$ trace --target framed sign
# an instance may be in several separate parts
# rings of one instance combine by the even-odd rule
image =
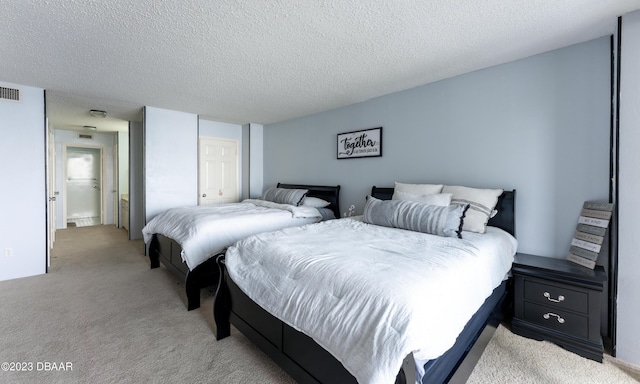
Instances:
[[[343,159],[367,157],[378,157],[382,156],[382,127],[337,134],[337,159]]]

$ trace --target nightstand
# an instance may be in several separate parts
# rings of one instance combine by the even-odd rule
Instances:
[[[547,340],[589,359],[602,362],[603,354],[603,345],[600,330],[600,317],[601,297],[606,276],[603,266],[597,266],[594,270],[578,265],[567,260],[543,257],[517,253],[512,268],[514,283],[514,315],[512,323],[512,329],[514,333],[537,340]]]

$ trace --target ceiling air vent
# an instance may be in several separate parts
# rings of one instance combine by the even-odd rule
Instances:
[[[91,140],[93,139],[93,135],[92,134],[80,133],[78,135],[79,140],[80,139],[87,139]]]
[[[0,100],[6,100],[19,102],[20,100],[20,89],[4,87],[0,87]]]

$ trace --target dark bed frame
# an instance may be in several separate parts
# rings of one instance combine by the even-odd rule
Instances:
[[[216,258],[220,268],[220,278],[213,309],[216,326],[216,339],[220,340],[230,335],[230,325],[233,325],[297,381],[301,383],[356,383],[355,378],[328,352],[321,347],[311,338],[285,324],[263,309],[244,294],[229,276],[224,263],[224,254]],[[454,375],[465,377],[459,381],[465,382],[503,317],[509,313],[508,305],[509,301],[505,299],[512,289],[509,281],[504,281],[485,302],[467,324],[452,348],[440,357],[426,362],[424,379],[431,383],[447,383]],[[515,190],[503,192],[496,207],[498,214],[489,221],[489,225],[501,228],[515,236]],[[410,354],[404,360],[403,365],[396,379],[396,383],[415,383],[415,365]],[[374,186],[370,195],[387,201],[393,194],[393,188],[378,188]],[[473,347],[474,353],[469,353]]]
[[[158,234],[154,234],[148,248],[148,252],[151,268],[159,268],[161,263],[179,279],[185,282],[185,288],[187,300],[187,309],[192,310],[200,307],[200,290],[218,284],[219,280],[219,268],[216,264],[216,257],[224,254],[224,249],[221,253],[212,255],[209,259],[190,271],[187,265],[182,259],[181,254],[182,248],[178,242],[168,237]],[[298,184],[288,184],[278,183],[277,188],[300,189],[309,189],[307,196],[320,198],[329,202],[328,208],[332,210],[336,217],[340,217],[339,198],[340,186],[321,186]]]

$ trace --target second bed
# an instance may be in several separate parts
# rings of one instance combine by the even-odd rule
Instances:
[[[200,307],[200,289],[217,284],[219,270],[215,263],[215,256],[224,252],[227,247],[250,235],[272,230],[318,222],[322,220],[339,217],[339,198],[340,186],[324,186],[278,183],[276,187],[266,191],[262,199],[249,199],[241,202],[208,206],[179,207],[167,210],[154,217],[143,229],[144,240],[147,245],[151,268],[158,268],[161,263],[185,283],[188,311]]]

